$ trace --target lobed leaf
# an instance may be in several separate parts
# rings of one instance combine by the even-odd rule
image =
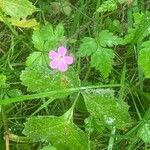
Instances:
[[[22,72],[20,78],[22,82],[23,85],[27,86],[28,91],[40,93],[38,92],[47,92],[49,91],[65,89],[73,87],[79,87],[80,83],[79,77],[78,76],[76,72],[71,68],[64,74],[61,74],[63,73],[57,71],[53,71],[48,68],[44,67],[40,66],[42,67],[28,68],[28,67],[23,71]],[[60,97],[64,95],[66,94],[60,94]]]
[[[27,57],[26,64],[27,67],[30,67],[43,66],[47,67],[49,62],[48,55],[47,53],[38,52],[34,52],[32,53]]]
[[[57,25],[55,31],[52,26],[53,25],[48,24],[48,25],[43,26],[40,28],[34,31],[33,34],[32,38],[33,42],[35,48],[41,51],[43,51],[47,52],[53,49],[54,49],[60,45],[64,40],[64,29],[62,24],[59,24]]]
[[[66,118],[62,116],[60,117],[50,116],[44,117],[44,116],[42,117],[33,117],[28,120],[25,124],[25,129],[24,127],[23,134],[24,134],[31,139],[35,140],[36,141],[50,142],[53,145],[58,149],[65,150],[67,149],[72,150],[76,150],[78,149],[83,150],[87,150],[88,143],[87,136],[83,131],[74,124],[66,119]]]
[[[116,10],[118,5],[117,6],[117,1],[113,0],[107,0],[106,2],[105,0],[97,10],[97,12],[107,12],[111,11]]]
[[[118,4],[122,4],[126,2],[127,4],[128,2],[128,0],[107,0],[106,2],[105,0],[97,10],[97,12],[103,13],[116,10],[118,8]]]
[[[107,31],[109,30],[103,30],[99,33],[98,40],[99,42],[102,47],[108,47],[106,46],[111,47],[121,44],[122,44],[122,39],[115,35],[112,34],[114,33]]]
[[[85,102],[87,109],[91,116],[93,116],[96,120],[97,123],[101,126],[105,126],[109,127],[110,126],[114,126],[117,128],[122,129],[128,126],[130,122],[130,116],[128,112],[128,108],[129,108],[127,104],[121,100],[118,99],[114,97],[114,91],[109,89],[98,89],[96,90],[87,90],[83,92],[82,92]]]
[[[78,52],[77,55],[81,57],[89,56],[93,54],[95,51],[96,53],[97,47],[98,47],[96,42],[95,39],[88,37],[86,37],[82,39],[82,43],[81,44]]]
[[[111,47],[115,46],[119,44],[122,44],[122,39],[107,30],[102,30],[99,34],[95,39],[90,37],[87,37],[83,38],[83,39],[78,52],[77,55],[80,57],[91,56],[91,62],[90,62],[92,67],[94,67],[101,72],[104,77],[108,77],[111,71],[114,60],[115,55],[112,49],[106,48],[104,47]]]
[[[110,73],[112,69],[112,67],[114,60],[113,60],[115,56],[115,55],[112,49],[105,48],[99,47],[97,51],[91,56],[91,66],[94,67],[101,72],[104,77],[108,77],[108,76]]]

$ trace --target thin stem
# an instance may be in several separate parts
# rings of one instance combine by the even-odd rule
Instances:
[[[57,98],[58,93],[69,93],[78,92],[84,90],[92,89],[105,88],[114,88],[122,86],[119,84],[109,84],[107,85],[96,85],[92,86],[80,87],[72,88],[61,90],[56,90],[48,92],[44,92],[37,94],[27,95],[19,96],[14,98],[10,98],[2,100],[1,98],[0,103],[0,105],[5,104],[5,105],[8,104],[12,103],[17,102],[28,100],[41,98],[48,97],[55,97]]]
[[[90,73],[91,69],[91,65],[90,65],[87,71],[83,80],[84,81],[86,81]]]
[[[5,106],[3,105],[2,104],[1,109],[2,119],[5,132],[4,135],[6,147],[6,150],[10,150],[9,145],[9,132],[8,128],[6,115],[5,112]],[[3,99],[4,93],[3,89],[2,91],[1,89],[1,99]]]
[[[73,124],[73,114],[75,106],[80,94],[80,93],[79,91],[74,101],[72,106],[69,110],[70,114],[68,118],[68,120],[72,122]],[[68,116],[68,115],[67,114],[67,116]]]
[[[107,150],[112,150],[113,148],[114,141],[114,137],[113,136],[115,135],[116,129],[114,126],[111,133],[112,135],[109,140],[109,144]]]

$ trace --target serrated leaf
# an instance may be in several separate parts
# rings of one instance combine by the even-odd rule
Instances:
[[[96,52],[97,48],[97,44],[95,40],[95,39],[88,37],[86,37],[82,39],[82,44],[81,44],[78,52],[77,55],[81,57],[88,56],[89,56],[95,52]]]
[[[107,29],[111,32],[116,33],[120,33],[120,32],[122,29],[121,22],[119,20],[115,19],[111,19],[108,17],[107,17],[104,22],[105,25]]]
[[[28,67],[23,71],[22,72],[20,78],[22,82],[23,85],[27,86],[28,91],[40,93],[38,92],[46,92],[55,90],[59,90],[67,88],[75,87],[79,87],[80,83],[79,77],[78,76],[76,72],[71,68],[64,74],[60,73],[62,72],[54,71],[50,70],[50,68],[43,67],[41,66],[42,67],[28,68]]]
[[[54,33],[57,38],[65,38],[64,37],[64,29],[63,24],[59,23],[56,27]],[[63,40],[64,39],[62,39],[62,40]]]
[[[27,67],[30,67],[43,66],[47,67],[49,62],[48,54],[46,53],[38,52],[34,52],[32,53],[27,57],[26,64]]]
[[[147,41],[142,44],[142,48],[139,53],[138,63],[142,70],[143,70],[145,77],[146,78],[150,78],[150,41]]]
[[[113,60],[115,56],[115,55],[112,49],[105,48],[99,47],[97,51],[91,56],[91,66],[94,67],[101,72],[104,77],[108,77],[108,76],[110,73],[112,69],[112,67],[114,60]]]
[[[123,44],[127,44],[132,42],[134,38],[134,35],[136,31],[135,29],[130,29],[129,27],[128,32],[128,33],[129,34],[125,35],[123,42]]]
[[[134,26],[136,29],[136,25],[137,27],[144,18],[145,16],[143,13],[135,12],[134,14],[133,12],[134,22]]]
[[[106,2],[105,0],[97,10],[97,12],[103,13],[116,10],[118,8],[119,4],[128,3],[129,3],[129,0],[106,0]]]
[[[142,39],[143,39],[150,34],[150,27],[149,29],[150,23],[149,25],[150,21],[149,22],[150,18],[150,14],[137,13],[133,13],[134,19],[134,28],[130,28],[128,29],[128,33],[126,36],[125,34],[124,43],[125,44],[131,43],[132,45],[136,44],[137,41],[142,41]]]
[[[114,0],[107,0],[106,2],[105,0],[97,10],[97,12],[104,12],[102,13],[112,11],[117,9],[118,3],[118,1]]]
[[[115,126],[115,127],[120,129],[124,128],[129,125],[130,121],[130,116],[128,112],[128,108],[129,108],[127,104],[121,100],[118,100],[118,99],[114,97],[114,91],[109,89],[99,89],[95,90],[87,90],[83,92],[82,92],[85,102],[87,109],[91,116],[92,116],[97,120],[99,121],[99,125],[101,122],[101,125],[109,127],[110,126]]]
[[[99,44],[103,47],[107,47],[105,46],[111,47],[121,44],[122,44],[122,39],[115,35],[112,34],[114,33],[107,31],[109,30],[102,30],[99,34],[98,38]]]
[[[59,24],[60,25],[56,26],[56,27],[55,31],[52,26],[53,25],[47,25],[43,26],[40,28],[34,31],[33,34],[32,38],[33,42],[35,48],[41,51],[43,51],[47,52],[53,49],[56,49],[58,46],[59,45],[63,42],[64,38],[64,29],[62,25],[63,24]]]
[[[30,1],[26,0],[0,0],[0,7],[4,13],[10,16],[19,20],[21,18],[25,18],[29,15],[31,15],[34,11],[35,13],[36,9],[34,5],[32,5],[32,3]]]
[[[83,150],[87,150],[88,142],[86,134],[79,128],[74,124],[71,122],[67,120],[62,116],[60,117],[51,116],[47,117],[35,117],[31,118],[25,123],[25,127],[23,131],[23,135],[24,134],[28,137],[36,141],[50,142],[53,145],[58,149],[65,150],[67,149],[72,150],[78,150],[76,149]]]
[[[113,35],[113,33],[112,33],[107,30],[102,30],[98,36],[94,39],[95,38],[85,37],[82,41],[82,45],[81,43],[80,48],[77,54],[80,57],[91,56],[91,62],[90,62],[92,67],[94,67],[101,72],[104,77],[108,77],[111,71],[115,55],[112,49],[104,48],[105,47],[112,47],[114,46],[122,43],[122,39],[117,36]]]

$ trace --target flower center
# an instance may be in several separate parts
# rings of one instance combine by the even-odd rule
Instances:
[[[58,57],[58,61],[62,61],[64,58],[65,57],[62,56]]]

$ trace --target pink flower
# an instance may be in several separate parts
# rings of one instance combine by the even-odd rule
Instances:
[[[62,46],[63,47],[59,47],[58,50],[58,52],[51,50],[49,53],[49,57],[51,60],[50,64],[48,65],[53,69],[54,69],[58,70],[62,72],[64,72],[68,70],[68,65],[71,65],[73,62],[73,58],[72,56],[68,56],[67,54],[67,50],[66,48]]]

